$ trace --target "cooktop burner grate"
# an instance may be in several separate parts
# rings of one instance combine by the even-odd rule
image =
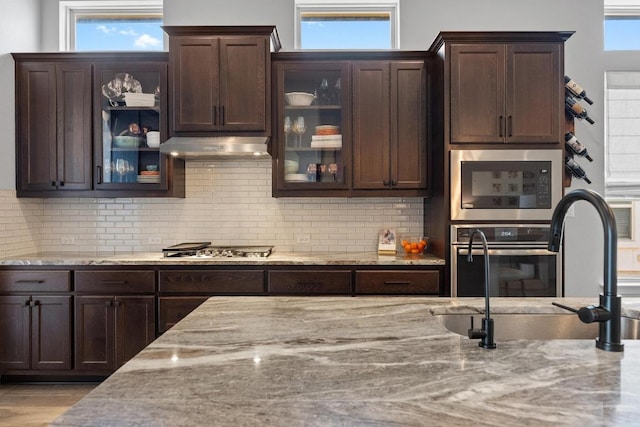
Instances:
[[[163,250],[164,257],[184,257],[207,258],[232,257],[267,257],[273,252],[273,246],[211,246],[209,242],[190,242],[188,243],[182,243],[165,248]]]

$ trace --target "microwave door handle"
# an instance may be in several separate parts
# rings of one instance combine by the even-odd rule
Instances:
[[[524,249],[488,249],[489,256],[530,256],[553,255],[557,255],[557,253],[552,252],[545,249]],[[480,256],[484,255],[484,251],[481,249],[472,249],[472,256]],[[459,256],[468,256],[468,249],[464,248],[459,248],[457,252]]]

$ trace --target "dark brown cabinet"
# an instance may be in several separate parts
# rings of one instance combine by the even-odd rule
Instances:
[[[429,195],[427,86],[429,70],[426,52],[284,52],[273,55],[275,82],[273,89],[276,109],[274,127],[273,196],[327,196],[331,197],[376,196],[400,196],[417,197]],[[290,99],[302,92],[312,97],[309,105]],[[297,124],[302,120],[305,125],[300,132]]]
[[[163,52],[121,52],[117,53],[14,53],[16,72],[16,185],[18,197],[184,197],[184,161],[160,154],[158,147],[148,145],[146,131],[158,131],[161,143],[167,137],[167,82],[168,54]],[[142,93],[152,99],[153,105],[141,105],[129,95]]]
[[[439,270],[393,271],[371,271],[364,270],[355,272],[355,294],[393,294],[397,295],[406,294],[417,294],[438,295],[440,290],[440,283],[441,279]]]
[[[543,143],[558,144],[564,134],[563,113],[563,48],[562,41],[538,43],[531,41],[514,41],[507,43],[490,43],[480,36],[477,42],[450,43],[450,100],[451,116],[450,143],[510,143],[533,144]]]
[[[67,370],[72,368],[71,336],[72,322],[72,297],[69,293],[70,289],[70,274],[66,271],[51,272],[4,271],[0,273],[0,373],[34,370],[39,372]]]
[[[427,186],[426,87],[426,69],[424,61],[362,61],[353,63],[353,188],[357,190],[386,189],[419,189],[426,190]]]
[[[158,333],[164,333],[211,296],[218,295],[265,295],[264,269],[222,269],[218,270],[208,269],[180,269],[178,270],[160,270],[159,275],[158,300]]]
[[[21,55],[13,54],[16,61],[16,141],[17,193],[19,197],[35,191],[45,193],[64,191],[91,190],[92,186],[91,161],[91,124],[92,70],[91,63],[86,62],[38,61],[32,56],[25,57]]]
[[[351,271],[347,270],[341,271],[337,270],[278,270],[278,271],[268,271],[268,290],[270,294],[309,295],[338,294],[351,294]]]
[[[120,271],[98,270],[96,271],[76,271],[75,276],[76,287],[75,310],[75,370],[101,373],[114,371],[155,339],[155,276],[153,271]]]
[[[238,27],[231,30],[227,27],[187,27],[165,26],[164,30],[169,34],[170,70],[171,88],[170,135],[181,132],[248,131],[270,135],[269,95],[270,81],[270,43],[277,38],[272,27]]]

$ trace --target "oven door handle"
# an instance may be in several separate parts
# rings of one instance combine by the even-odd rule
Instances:
[[[488,249],[489,256],[534,256],[548,256],[552,255],[556,257],[557,253],[549,251],[546,249]],[[458,248],[456,253],[460,256],[468,256],[468,248]],[[484,251],[481,249],[472,249],[472,256],[480,256],[484,255]]]

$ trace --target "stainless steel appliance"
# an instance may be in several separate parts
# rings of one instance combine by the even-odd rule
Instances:
[[[491,276],[489,280],[491,296],[536,297],[562,297],[562,254],[548,251],[547,247],[551,226],[543,224],[467,224],[464,225],[451,225],[451,296],[458,297],[484,296],[483,274],[484,260],[482,245],[474,243],[472,251],[473,261],[467,262],[469,238],[473,230],[480,229],[486,236],[488,245]]]
[[[163,249],[164,257],[179,257],[202,258],[240,257],[267,257],[273,252],[273,246],[211,246],[209,242],[188,242],[171,246]]]
[[[560,149],[523,150],[519,149],[494,149],[490,150],[452,150],[450,159],[451,163],[451,221],[485,221],[550,220],[554,208],[562,197],[563,153]]]

